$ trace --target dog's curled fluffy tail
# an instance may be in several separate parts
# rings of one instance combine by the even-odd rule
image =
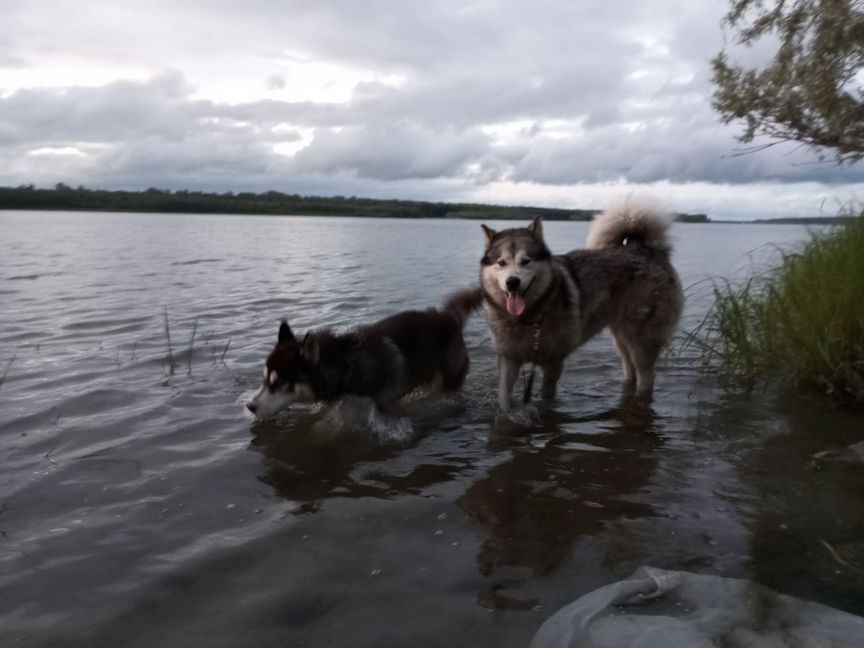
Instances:
[[[466,289],[455,293],[446,298],[442,306],[441,311],[453,317],[461,328],[463,328],[469,316],[482,305],[483,295],[481,288],[476,288]]]
[[[667,231],[673,220],[672,214],[654,205],[629,201],[625,201],[599,214],[593,221],[587,240],[587,249],[608,249],[634,243],[659,252],[668,253],[671,248],[667,235]]]

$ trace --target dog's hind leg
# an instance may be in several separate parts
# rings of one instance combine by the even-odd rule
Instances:
[[[563,370],[563,360],[556,363],[543,365],[543,379],[541,393],[542,398],[546,400],[551,400],[555,398],[557,385]]]
[[[384,414],[388,414],[392,412],[403,394],[399,391],[394,389],[389,389],[376,395],[373,399],[378,410]]]
[[[625,388],[631,389],[636,385],[637,379],[637,373],[633,358],[631,356],[631,352],[630,345],[628,345],[624,336],[612,330],[612,335],[613,343],[621,360],[624,376]]]
[[[464,343],[450,345],[445,353],[441,369],[441,389],[445,392],[451,392],[458,391],[463,385],[469,369],[469,358]]]
[[[499,355],[498,360],[498,371],[499,375],[498,394],[499,404],[502,410],[509,411],[511,408],[511,395],[521,367],[521,363],[503,356]]]
[[[412,386],[406,373],[406,361],[400,349],[390,338],[385,338],[383,349],[387,354],[387,358],[381,358],[379,369],[383,369],[387,373],[379,372],[377,376],[378,383],[378,389],[374,390],[372,397],[380,411],[386,413],[392,410],[398,401],[409,392]]]
[[[650,395],[653,390],[656,363],[661,349],[659,345],[649,345],[636,343],[629,346],[631,357],[635,367],[636,373],[636,395]]]

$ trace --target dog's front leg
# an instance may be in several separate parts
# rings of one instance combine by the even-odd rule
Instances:
[[[563,371],[563,360],[556,363],[552,363],[543,365],[543,378],[541,395],[544,400],[553,400],[556,395],[557,383]]]
[[[511,395],[521,367],[521,363],[517,361],[499,355],[498,362],[499,383],[498,388],[498,398],[500,407],[505,411],[509,411],[511,407]]]

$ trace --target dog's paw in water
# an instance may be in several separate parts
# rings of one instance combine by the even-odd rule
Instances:
[[[527,404],[522,406],[505,410],[501,410],[497,418],[498,421],[523,426],[529,426],[540,423],[540,412],[537,406],[531,404]]]
[[[408,444],[414,436],[414,428],[410,418],[384,414],[374,404],[369,410],[367,421],[369,431],[380,445],[395,445],[400,446]]]
[[[314,424],[316,434],[338,437],[345,435],[365,435],[377,445],[407,445],[414,437],[414,428],[410,419],[382,413],[370,398],[348,396],[324,409]]]

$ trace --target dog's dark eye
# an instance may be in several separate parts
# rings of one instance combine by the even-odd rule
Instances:
[[[530,264],[532,260],[532,259],[525,257],[520,261],[520,265],[522,266],[526,266]]]
[[[501,267],[505,267],[507,264],[506,260],[502,259],[501,259],[496,263]]]

